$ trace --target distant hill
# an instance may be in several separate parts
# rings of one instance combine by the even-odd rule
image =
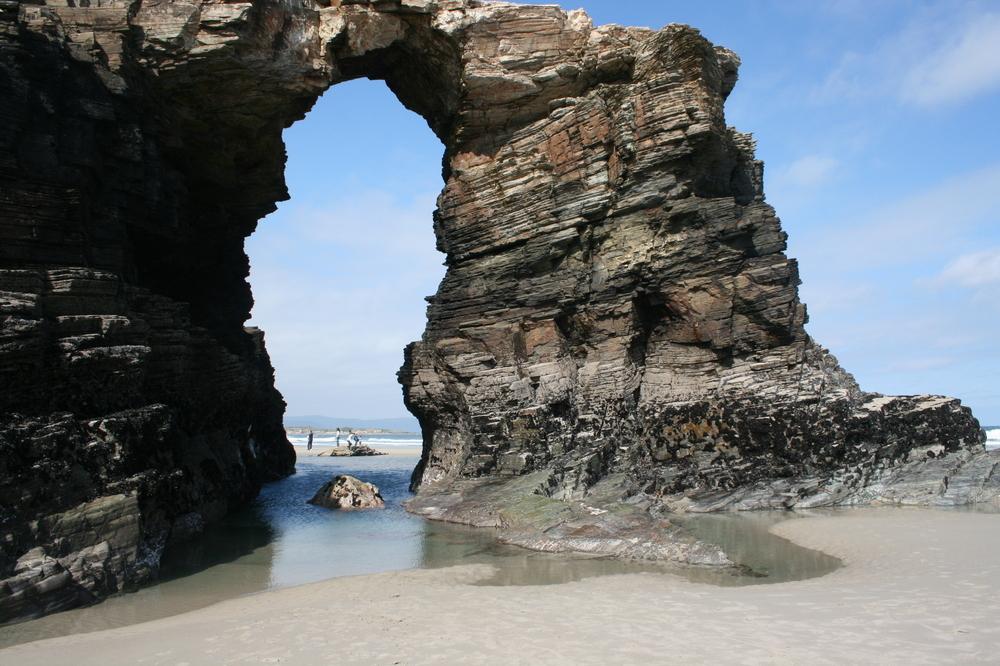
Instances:
[[[411,433],[420,433],[419,422],[413,416],[370,419],[365,419],[333,417],[318,415],[305,415],[301,416],[284,416],[284,427],[310,427],[318,429],[348,428],[367,429],[376,428]]]

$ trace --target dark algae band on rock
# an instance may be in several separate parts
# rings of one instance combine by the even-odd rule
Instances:
[[[110,0],[85,7],[0,0],[0,570],[0,622],[82,604],[150,579],[166,543],[188,538],[293,468],[294,454],[281,427],[283,407],[260,331],[243,329],[252,305],[243,241],[284,198],[282,129],[301,118],[328,85],[362,76],[384,80],[405,106],[422,115],[445,145],[444,188],[432,223],[449,270],[429,306],[427,331],[407,349],[399,376],[407,405],[420,421],[425,448],[413,481],[421,511],[451,520],[508,527],[512,540],[539,547],[670,557],[676,550],[717,558],[669,520],[670,511],[896,502],[957,504],[995,499],[1000,479],[976,419],[954,399],[926,396],[891,398],[868,394],[806,332],[796,263],[784,255],[785,236],[763,193],[763,171],[751,137],[726,126],[722,103],[737,81],[738,57],[683,25],[656,30],[593,25],[585,14],[552,7],[456,0],[304,3]]]

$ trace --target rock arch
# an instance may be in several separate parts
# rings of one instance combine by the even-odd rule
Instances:
[[[54,0],[46,4],[0,3],[0,216],[0,499],[0,621],[83,603],[154,574],[161,549],[254,495],[263,481],[291,472],[294,456],[280,427],[283,408],[260,332],[243,329],[252,303],[242,242],[285,193],[281,130],[304,114],[327,86],[361,76],[384,79],[405,106],[421,114],[446,146],[435,230],[449,270],[429,308],[425,336],[408,347],[399,377],[408,407],[421,419],[426,447],[413,484],[422,491],[413,508],[432,516],[510,528],[527,545],[583,546],[632,555],[688,557],[672,546],[690,542],[644,509],[793,506],[874,501],[967,502],[994,496],[978,423],[956,400],[927,396],[888,398],[865,393],[805,331],[796,264],[784,255],[785,236],[763,193],[763,172],[751,137],[726,126],[722,107],[737,78],[738,58],[685,25],[653,30],[593,25],[583,12],[471,0],[371,0],[208,2],[196,0]],[[661,545],[646,554],[615,550],[615,537],[636,528]],[[627,522],[586,518],[586,506],[631,499]]]

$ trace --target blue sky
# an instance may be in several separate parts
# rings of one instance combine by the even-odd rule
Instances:
[[[672,22],[697,26],[709,39],[741,54],[741,78],[727,105],[728,123],[757,137],[759,157],[765,161],[765,191],[789,235],[789,255],[800,260],[803,298],[810,310],[809,332],[836,355],[866,389],[892,394],[941,393],[961,397],[985,424],[1000,423],[1000,36],[1000,4],[992,2],[914,2],[902,0],[746,0],[741,2],[580,0],[561,6],[586,9],[595,22],[661,27]],[[336,86],[324,95],[307,118],[285,132],[289,157],[286,176],[292,198],[264,221],[247,243],[256,302],[252,322],[265,329],[279,387],[289,404],[288,414],[326,414],[362,418],[405,415],[396,376],[405,343],[420,337],[425,319],[424,296],[434,293],[444,271],[435,249],[430,216],[441,185],[441,145],[421,118],[405,110],[381,82],[362,80]]]

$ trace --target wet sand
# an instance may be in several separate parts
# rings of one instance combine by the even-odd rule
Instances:
[[[889,663],[996,662],[1000,643],[1000,523],[999,514],[913,509],[856,509],[832,515],[788,520],[772,528],[781,536],[841,558],[847,565],[825,576],[803,581],[751,587],[716,587],[656,573],[607,576],[547,587],[485,587],[468,584],[491,574],[490,566],[476,565],[342,578],[240,598],[182,615],[119,629],[36,642],[0,651],[0,662],[23,664],[255,664],[594,663],[829,663],[856,662]]]
[[[265,486],[253,504],[214,524],[201,538],[168,550],[163,556],[160,581],[137,591],[115,595],[94,606],[74,609],[28,622],[0,627],[0,648],[67,635],[113,629],[174,616],[250,594],[348,576],[473,564],[489,565],[495,573],[476,582],[481,585],[553,585],[599,576],[650,572],[684,576],[693,581],[722,585],[754,585],[805,579],[826,574],[840,567],[841,561],[768,533],[771,526],[794,515],[785,512],[689,516],[684,524],[698,536],[725,548],[728,554],[754,574],[741,576],[729,569],[678,567],[665,563],[637,562],[572,554],[542,553],[499,543],[493,530],[426,521],[403,511],[402,502],[409,498],[409,476],[417,457],[303,457],[297,463],[297,474]],[[377,483],[386,501],[385,509],[374,512],[334,512],[307,503],[319,486],[335,473],[349,473]]]

